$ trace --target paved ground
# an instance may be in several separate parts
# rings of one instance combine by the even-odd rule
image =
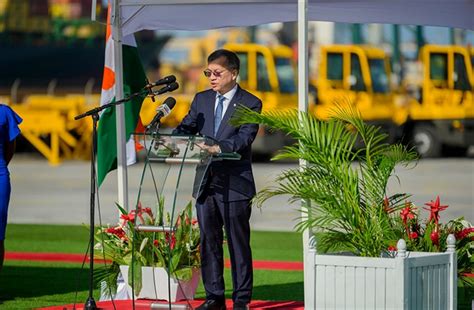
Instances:
[[[50,167],[45,159],[18,156],[11,162],[12,194],[9,215],[9,223],[81,224],[89,222],[89,175],[89,163],[84,161],[67,161],[57,167]],[[420,206],[439,195],[443,204],[448,204],[449,208],[442,214],[442,221],[464,215],[469,221],[474,222],[474,158],[452,158],[451,159],[421,160],[415,168],[410,170],[398,169],[399,180],[394,178],[389,185],[390,192],[408,192],[413,194],[413,201]],[[271,199],[262,209],[254,209],[252,216],[252,228],[258,230],[273,230],[288,231],[293,229],[299,215],[296,205],[289,206],[285,197]],[[114,204],[117,196],[116,173],[110,173],[100,190],[100,207],[102,222],[113,224],[117,222],[117,210]],[[296,167],[296,164],[259,163],[253,165],[258,189],[271,185],[273,178],[282,170]],[[191,198],[190,194],[194,168],[189,167],[183,171],[182,179],[177,197],[177,207],[182,208]],[[138,164],[129,168],[129,183],[130,201],[136,201],[144,165]],[[141,199],[145,205],[154,205],[155,198],[152,179],[148,171],[144,177]],[[168,208],[173,200],[177,179],[170,176],[177,174],[174,166],[163,190],[167,198]],[[162,184],[166,171],[165,167],[154,166],[154,175],[158,184]]]

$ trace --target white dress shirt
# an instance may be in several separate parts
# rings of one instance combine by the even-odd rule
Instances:
[[[223,95],[226,99],[223,101],[223,105],[222,116],[223,118],[225,114],[229,105],[237,90],[238,85],[236,84],[231,90],[224,94]],[[217,93],[216,95],[215,102],[214,112],[216,112],[217,107],[219,100],[219,95],[221,95],[222,94]]]

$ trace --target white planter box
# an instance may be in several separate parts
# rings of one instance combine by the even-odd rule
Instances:
[[[134,296],[137,298],[161,300],[169,301],[168,276],[166,269],[159,267],[142,267],[142,288],[139,294]],[[171,278],[170,280],[171,302],[182,300],[193,300],[200,278],[200,272],[197,268],[193,273],[191,280],[187,281],[182,281]],[[132,289],[128,282],[128,272],[129,266],[120,266],[120,269],[128,290],[128,295],[132,297]]]
[[[446,253],[404,252],[405,243],[402,239],[398,245],[399,252],[396,258],[372,258],[337,255],[319,255],[312,247],[306,255],[305,270],[305,309],[444,309],[456,309],[457,300],[457,263],[454,248],[454,240]]]

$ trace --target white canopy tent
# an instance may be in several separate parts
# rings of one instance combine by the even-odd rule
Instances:
[[[311,20],[356,23],[386,23],[440,26],[474,29],[474,0],[225,0],[221,1],[214,0],[113,0],[112,23],[115,46],[116,100],[123,98],[122,75],[121,37],[146,29],[153,30],[199,30],[238,26],[248,26],[275,22],[298,21],[299,53],[298,77],[303,83],[299,83],[299,109],[306,110],[307,104],[307,73],[308,63],[306,50],[307,36],[307,21]],[[125,161],[125,143],[118,143],[118,168],[119,204],[128,205],[127,188],[127,177]],[[117,135],[118,141],[125,141],[123,125],[123,109],[118,107],[117,119],[118,125]]]
[[[352,23],[385,23],[442,26],[474,29],[474,1],[470,0],[310,0],[306,1],[290,0],[232,0],[228,1],[204,0],[163,0],[120,0],[122,19],[121,27],[124,35],[130,34],[144,29],[181,30],[199,30],[235,26],[246,26],[276,22],[297,21],[298,4],[307,6],[307,14],[308,20],[328,21]]]
[[[298,80],[303,82],[298,84],[299,110],[306,111],[308,104],[308,69],[307,34],[308,20],[356,23],[386,23],[454,27],[474,30],[474,0],[222,0],[113,0],[112,19],[114,46],[116,89],[116,100],[123,99],[122,51],[121,40],[123,36],[143,30],[200,30],[238,26],[249,26],[274,22],[298,21]],[[119,204],[128,206],[124,124],[123,106],[117,106],[117,140],[123,142],[118,144],[118,196]],[[304,244],[305,254],[308,247],[308,234],[304,234]]]

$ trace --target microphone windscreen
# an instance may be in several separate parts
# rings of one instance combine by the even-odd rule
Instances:
[[[167,83],[171,83],[176,81],[176,77],[173,75],[171,75],[164,78],[164,81],[165,79]]]
[[[168,91],[170,91],[170,92],[175,90],[179,88],[179,84],[176,82],[174,82],[168,85]]]
[[[166,98],[164,102],[163,103],[163,104],[168,106],[171,109],[175,106],[176,102],[175,98],[171,97],[167,97],[169,98]]]

